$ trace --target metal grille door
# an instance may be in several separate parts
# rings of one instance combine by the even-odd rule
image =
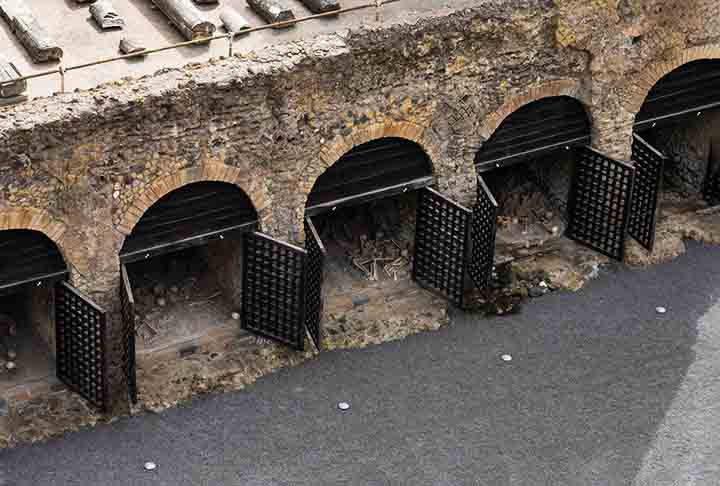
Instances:
[[[56,286],[56,344],[57,376],[64,383],[100,409],[105,410],[107,402],[105,352],[106,313],[66,282],[59,282]]]
[[[582,148],[578,154],[569,202],[569,224],[566,235],[614,259],[622,260],[624,256],[624,241],[626,237],[630,204],[632,193],[634,174],[634,168],[628,164],[611,159],[589,148]]]
[[[413,277],[420,285],[444,296],[458,306],[462,306],[465,287],[465,269],[471,215],[471,211],[429,188],[419,190],[419,199],[417,211]]]
[[[322,291],[324,268],[324,264],[326,252],[321,240],[310,218],[305,218],[305,225],[306,244],[307,258],[307,268],[305,298],[305,325],[318,350],[321,350],[322,334],[322,330],[321,326],[323,305]]]
[[[127,380],[128,392],[130,399],[133,403],[137,403],[136,359],[135,340],[136,318],[135,304],[132,289],[127,271],[126,266],[122,264],[121,269],[122,284],[121,287],[121,310],[123,325],[123,336],[124,342],[122,358],[122,362],[123,370]]]
[[[291,346],[296,349],[303,350],[305,338],[305,295],[306,251],[257,232],[245,234],[245,240],[242,306],[242,327],[263,336]]]
[[[492,274],[494,262],[498,204],[482,178],[478,176],[477,199],[473,210],[471,224],[471,236],[472,246],[468,268],[468,272],[477,287],[482,288],[487,286]]]
[[[654,245],[658,202],[663,173],[663,169],[665,157],[639,136],[635,134],[632,149],[636,173],[633,189],[628,229],[628,233],[644,247],[651,252]]]

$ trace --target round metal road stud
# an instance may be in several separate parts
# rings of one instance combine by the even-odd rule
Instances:
[[[506,362],[508,362],[512,361],[513,358],[512,357],[510,354],[503,354],[502,356],[501,354],[501,359]]]
[[[664,307],[659,306],[661,307],[656,307],[656,312],[660,314],[663,314],[667,312],[667,309]]]
[[[350,409],[350,404],[346,402],[339,402],[337,406],[338,406],[338,409],[342,411],[346,411]]]
[[[148,471],[152,471],[156,469],[157,467],[156,463],[152,462],[153,461],[149,461],[144,463],[144,469]]]

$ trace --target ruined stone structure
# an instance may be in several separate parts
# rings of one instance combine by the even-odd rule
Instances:
[[[224,181],[238,186],[249,196],[258,214],[261,231],[295,244],[304,242],[303,217],[308,194],[322,172],[355,146],[383,137],[405,138],[422,146],[434,165],[435,188],[460,202],[471,202],[476,189],[475,154],[505,118],[521,106],[548,96],[570,96],[582,102],[592,123],[592,147],[618,159],[630,160],[633,120],[651,87],[664,75],[691,60],[720,58],[720,3],[714,0],[492,0],[467,9],[439,11],[414,23],[368,28],[341,35],[330,35],[184,69],[170,70],[136,80],[29,102],[0,112],[0,229],[33,229],[44,233],[56,243],[69,267],[71,282],[105,308],[113,321],[119,319],[120,253],[124,240],[147,209],[172,190],[196,181]],[[122,335],[112,324],[107,337],[112,394],[121,403],[125,384],[119,366]]]

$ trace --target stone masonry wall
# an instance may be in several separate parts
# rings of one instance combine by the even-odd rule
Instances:
[[[189,182],[204,180],[230,181],[242,188],[254,202],[264,231],[287,241],[302,242],[302,211],[309,192],[320,173],[353,146],[381,136],[405,137],[421,144],[433,160],[438,189],[462,202],[469,202],[475,190],[473,161],[476,151],[508,114],[526,103],[546,96],[565,95],[580,99],[593,123],[593,145],[615,157],[629,158],[632,121],[647,92],[662,75],[692,59],[720,57],[720,1],[707,0],[478,0],[476,8],[445,9],[397,24],[372,26],[179,69],[169,69],[133,81],[120,81],[96,89],[39,99],[0,112],[0,229],[20,227],[42,230],[57,242],[70,267],[72,281],[117,318],[119,277],[118,250],[144,211],[166,193]],[[110,343],[120,342],[116,327],[111,327]]]

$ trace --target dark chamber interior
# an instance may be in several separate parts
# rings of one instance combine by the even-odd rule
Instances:
[[[334,207],[346,203],[355,204],[359,197],[371,197],[368,193],[375,193],[397,186],[418,182],[423,185],[428,185],[432,176],[432,166],[431,161],[419,145],[407,140],[389,137],[371,141],[356,147],[344,155],[318,178],[308,198],[306,209],[311,213],[320,206]]]
[[[45,380],[54,375],[55,332],[54,313],[54,284],[67,277],[67,268],[58,247],[45,234],[30,230],[7,230],[0,232],[0,389],[6,390],[20,384]]]
[[[344,155],[318,178],[308,198],[306,213],[311,219],[327,252],[325,267],[325,287],[329,293],[349,292],[359,284],[372,285],[390,281],[409,281],[414,239],[418,189],[432,184],[432,164],[428,156],[418,144],[401,138],[386,137],[360,145]]]
[[[36,381],[43,381],[54,376],[55,333],[53,303],[53,287],[41,286],[25,288],[14,294],[0,296],[0,390],[7,390],[21,384]]]
[[[497,254],[501,259],[512,254],[519,249],[542,245],[563,235],[567,225],[567,206],[573,173],[576,148],[590,144],[590,123],[584,106],[576,99],[566,96],[545,97],[527,104],[510,114],[482,146],[475,159],[477,169],[498,203],[498,222],[496,240]]]
[[[567,205],[573,172],[574,154],[572,150],[561,149],[547,153],[536,159],[494,170],[481,175],[498,203],[498,221],[496,243],[499,255],[513,252],[518,249],[541,245],[562,236],[567,226]]]
[[[664,169],[663,190],[665,199],[679,203],[684,199],[706,200],[712,204],[720,204],[720,115],[720,60],[698,60],[681,66],[659,80],[649,93],[636,118],[635,132],[654,147],[667,156]]]
[[[357,284],[358,280],[368,283],[406,280],[410,279],[410,273],[415,227],[415,216],[417,204],[417,190],[399,195],[352,206],[339,208],[335,211],[324,213],[311,218],[327,252],[325,268],[325,288],[331,293],[348,291]]]
[[[123,246],[121,261],[126,264],[136,306],[138,349],[158,350],[176,346],[181,347],[190,342],[204,339],[218,327],[237,327],[238,322],[231,317],[241,306],[243,233],[256,229],[257,215],[250,200],[244,192],[232,184],[216,182],[199,182],[184,186],[166,195],[146,211]]]

